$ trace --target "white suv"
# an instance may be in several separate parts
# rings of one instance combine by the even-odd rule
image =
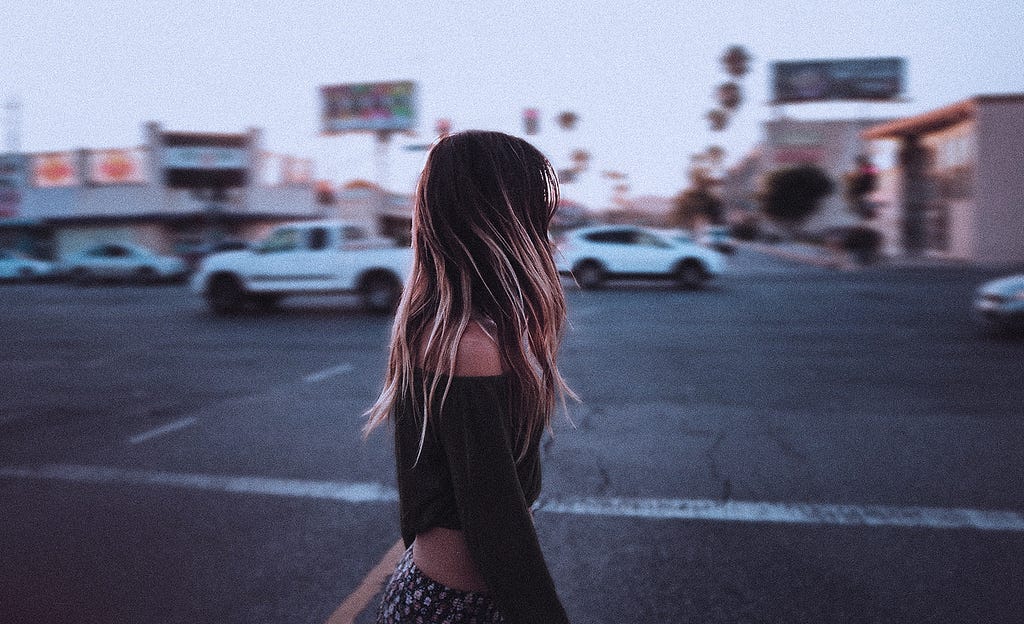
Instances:
[[[684,240],[674,239],[657,231],[637,226],[623,225],[608,225],[582,228],[568,232],[557,243],[555,258],[560,273],[572,275],[581,288],[598,288],[609,278],[667,278],[686,288],[698,288],[724,270],[724,257],[718,252]]]

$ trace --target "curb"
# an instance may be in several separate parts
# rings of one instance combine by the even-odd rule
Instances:
[[[776,246],[758,243],[740,242],[739,245],[744,248],[754,252],[779,258],[784,260],[806,264],[822,268],[837,269],[848,268],[845,261],[831,257],[827,257],[822,254],[810,254],[792,250],[780,249]]]

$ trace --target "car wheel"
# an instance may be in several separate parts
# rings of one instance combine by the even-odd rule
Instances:
[[[246,297],[243,287],[237,278],[231,275],[217,275],[212,278],[206,290],[206,299],[210,310],[219,315],[229,315],[236,314],[242,310]]]
[[[35,278],[35,273],[32,268],[28,267],[23,267],[18,270],[18,278],[22,280],[31,280]]]
[[[674,272],[674,279],[679,287],[690,289],[697,289],[703,286],[709,276],[699,261],[691,260],[682,261],[676,268]]]
[[[603,284],[606,278],[606,272],[600,263],[592,260],[588,260],[580,263],[573,269],[573,274],[578,285],[584,289],[593,289],[600,288]]]
[[[401,285],[394,275],[379,273],[370,275],[363,279],[360,290],[363,306],[369,311],[377,313],[385,313],[393,311],[397,306],[401,296]]]
[[[147,284],[156,283],[158,275],[155,269],[151,267],[142,267],[136,270],[137,279],[140,283]]]

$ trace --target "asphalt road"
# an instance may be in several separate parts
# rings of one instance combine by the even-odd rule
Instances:
[[[789,264],[743,251],[727,275],[705,291],[687,292],[659,284],[631,283],[585,293],[567,285],[572,326],[562,351],[563,370],[584,401],[571,407],[544,446],[545,487],[537,517],[539,536],[573,622],[1024,622],[1024,340],[985,338],[971,326],[968,308],[971,291],[992,273],[964,267],[838,271]],[[385,431],[360,440],[361,413],[372,401],[380,383],[390,319],[363,314],[349,299],[288,300],[279,313],[226,319],[210,316],[184,286],[75,286],[39,284],[0,287],[0,622],[325,623],[357,589],[398,537],[389,439]],[[371,623],[375,598],[354,620]]]

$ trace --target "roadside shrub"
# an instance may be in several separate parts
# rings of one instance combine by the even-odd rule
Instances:
[[[804,221],[819,208],[821,200],[835,191],[835,183],[823,169],[812,165],[802,165],[794,167],[772,170],[764,178],[762,191],[759,195],[762,211],[771,219],[789,228],[794,228]]]

